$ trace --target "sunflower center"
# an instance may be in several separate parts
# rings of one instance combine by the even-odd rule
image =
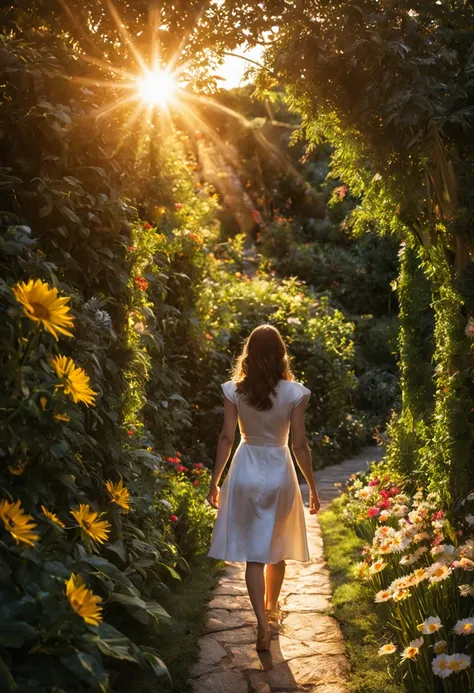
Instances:
[[[32,302],[31,305],[35,316],[39,319],[46,320],[50,320],[51,314],[49,310],[44,304]]]

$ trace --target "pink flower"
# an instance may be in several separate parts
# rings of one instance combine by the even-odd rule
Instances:
[[[335,189],[338,195],[339,199],[344,199],[348,191],[348,189],[347,185],[342,185]]]
[[[379,485],[380,482],[378,478],[376,477],[370,481],[368,485],[369,487],[373,487]]]
[[[178,521],[178,517],[176,515],[172,514],[169,516],[169,520],[174,523]]]
[[[441,518],[444,517],[444,513],[443,510],[440,510],[433,514],[432,519],[432,520],[436,520]]]
[[[372,507],[368,509],[367,514],[370,517],[374,517],[378,515],[379,513],[379,509],[375,507]]]
[[[393,487],[390,489],[390,493],[394,496],[398,495],[400,492],[399,488],[397,487]]]
[[[176,468],[177,471],[180,472],[184,471],[185,467],[182,465],[178,465]]]
[[[461,528],[460,530],[458,530],[457,534],[459,535],[457,536],[461,536],[463,535],[463,531]]]
[[[185,467],[184,465],[183,470],[183,471],[187,472],[189,471],[188,467]]]
[[[390,492],[386,490],[381,490],[380,492],[380,496],[385,500],[387,500],[389,497],[390,499]]]

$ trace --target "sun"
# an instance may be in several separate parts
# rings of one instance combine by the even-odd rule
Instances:
[[[137,79],[137,91],[140,98],[151,106],[164,106],[172,100],[177,88],[176,82],[172,74],[166,70],[156,69],[145,74],[145,75]]]

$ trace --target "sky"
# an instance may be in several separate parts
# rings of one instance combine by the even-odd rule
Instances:
[[[220,88],[231,89],[247,82],[243,81],[244,71],[252,65],[239,57],[227,56],[217,75],[223,78],[219,83]],[[258,46],[250,49],[242,46],[233,51],[237,54],[259,62],[262,52],[262,48]]]

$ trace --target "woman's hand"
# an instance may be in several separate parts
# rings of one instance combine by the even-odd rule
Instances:
[[[208,502],[209,502],[211,506],[217,509],[218,507],[219,487],[215,484],[211,483],[210,489],[208,494],[206,498]]]
[[[316,514],[319,510],[321,506],[320,505],[320,501],[316,490],[315,492],[310,492],[310,498],[309,511],[311,515]]]

